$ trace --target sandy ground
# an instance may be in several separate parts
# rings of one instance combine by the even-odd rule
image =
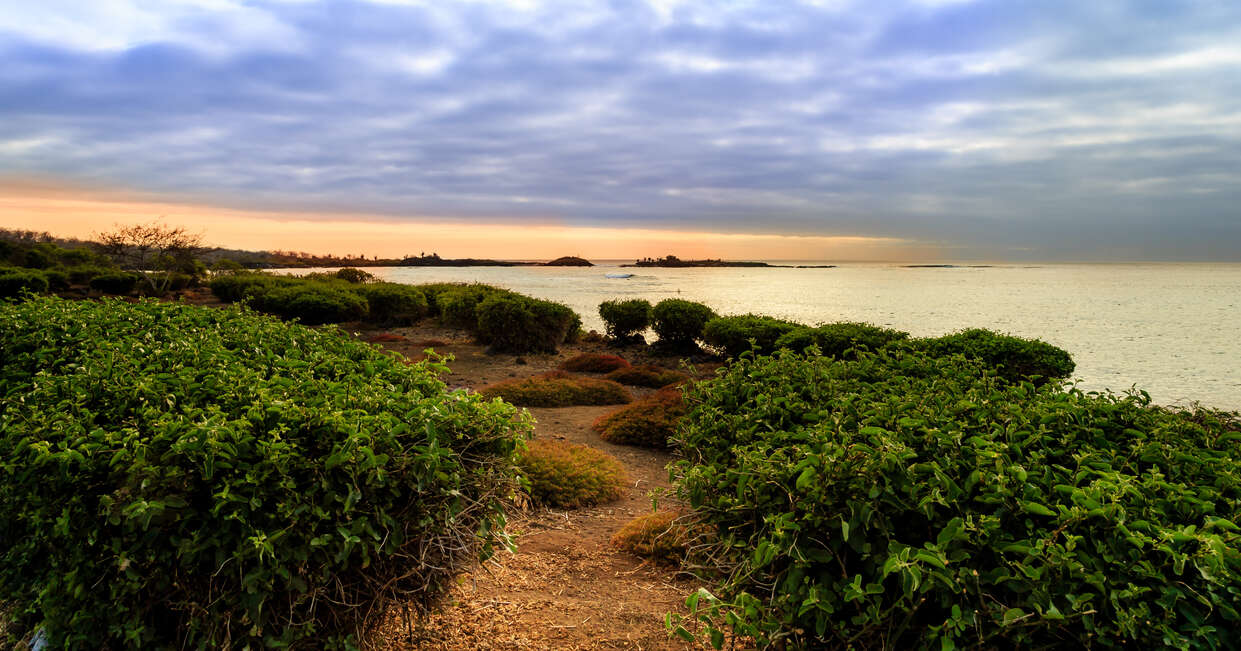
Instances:
[[[598,507],[565,511],[538,509],[512,515],[508,529],[519,546],[515,554],[502,552],[482,567],[462,577],[446,610],[420,622],[408,622],[398,608],[392,612],[379,632],[381,648],[444,650],[469,649],[674,649],[701,648],[670,637],[663,620],[668,612],[684,613],[684,599],[702,584],[670,567],[657,565],[611,547],[610,537],[629,520],[652,511],[651,491],[669,487],[665,465],[673,458],[665,453],[603,442],[590,428],[592,421],[617,407],[531,408],[537,421],[535,437],[565,440],[597,447],[621,460],[630,476],[630,489],[622,500]],[[656,362],[676,368],[677,359],[649,358],[634,351],[617,351],[596,343],[567,346],[555,355],[492,355],[455,332],[429,327],[359,332],[361,339],[386,331],[407,337],[407,341],[381,344],[416,360],[424,348],[433,347],[437,353],[452,355],[451,373],[443,379],[452,387],[479,388],[498,381],[541,373],[582,352],[617,352],[634,363]],[[633,389],[636,398],[651,390]],[[665,498],[660,503],[666,509],[672,500]]]

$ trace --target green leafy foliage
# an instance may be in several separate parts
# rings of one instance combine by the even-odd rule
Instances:
[[[712,319],[703,327],[702,338],[713,347],[732,358],[752,349],[758,354],[769,354],[777,349],[777,341],[783,336],[804,326],[788,321],[760,315],[746,314],[748,315],[720,317]]]
[[[216,309],[153,301],[70,301],[40,296],[20,304],[0,305],[0,570],[0,595],[14,636],[42,626],[53,648],[340,648],[356,644],[393,601],[431,606],[447,591],[456,575],[502,538],[502,502],[515,487],[515,455],[531,424],[515,408],[462,392],[449,393],[436,376],[445,369],[437,362],[410,364],[332,330],[308,329],[236,308]]]
[[[984,329],[970,329],[941,337],[911,340],[907,345],[914,350],[923,350],[937,356],[958,354],[978,359],[998,371],[1001,376],[1013,382],[1029,379],[1039,384],[1049,381],[1068,378],[1076,367],[1071,356],[1067,351],[1036,339],[1027,339],[999,333]]]
[[[605,378],[622,384],[652,388],[660,388],[686,381],[690,378],[688,374],[654,365],[641,365],[618,369],[607,374]]]
[[[521,453],[518,462],[522,475],[528,482],[530,495],[535,504],[563,508],[575,508],[600,504],[617,500],[624,494],[629,482],[628,476],[619,461],[607,454],[588,446],[559,441],[536,439]]]
[[[363,270],[351,267],[346,267],[337,270],[333,275],[336,279],[345,281],[354,284],[368,283],[375,279],[374,275]]]
[[[360,284],[355,290],[368,304],[367,320],[377,324],[387,326],[412,324],[427,315],[429,311],[427,299],[421,290],[413,286],[389,283]]]
[[[126,272],[110,272],[94,276],[88,283],[91,289],[107,294],[120,295],[125,295],[132,292],[140,279],[137,275]]]
[[[1237,649],[1241,624],[1241,427],[1235,415],[1154,408],[1142,393],[1123,397],[1004,380],[983,362],[958,356],[932,357],[895,349],[843,362],[823,357],[802,358],[785,350],[772,357],[743,356],[716,379],[688,389],[691,410],[677,434],[684,460],[674,466],[676,490],[714,530],[723,579],[717,596],[699,592],[690,607],[705,619],[714,615],[763,646],[891,648],[1066,648],[1103,647]]]
[[[565,371],[578,372],[607,373],[613,371],[630,367],[629,362],[619,356],[606,354],[592,353],[583,353],[561,363],[558,368]]]
[[[668,387],[598,418],[592,425],[592,429],[597,432],[602,440],[616,444],[661,449],[669,448],[669,441],[675,434],[680,421],[687,411],[680,387]]]
[[[839,322],[812,327],[799,327],[780,336],[774,343],[774,349],[789,349],[795,352],[804,352],[812,346],[818,349],[820,354],[841,359],[856,357],[856,352],[863,350],[876,351],[894,342],[906,340],[909,333],[880,327],[865,323],[847,322]]]
[[[555,352],[558,346],[566,341],[575,330],[578,322],[576,314],[568,307],[558,303],[534,299],[510,292],[497,292],[487,297],[476,306],[477,320],[476,333],[479,341],[490,346],[494,351],[513,353],[536,352]]]
[[[611,300],[602,302],[598,308],[599,315],[605,323],[607,334],[615,339],[622,340],[630,339],[644,331],[651,325],[652,317],[652,305],[644,299],[630,299],[628,300]]]
[[[48,287],[50,291],[61,291],[68,290],[71,285],[68,273],[62,268],[54,268],[52,269],[44,269],[41,273],[48,283]]]
[[[652,325],[661,342],[667,345],[678,346],[692,346],[696,340],[701,338],[705,324],[716,316],[712,309],[700,303],[679,299],[663,299],[652,308]]]
[[[574,375],[561,371],[552,371],[528,378],[510,380],[485,387],[478,393],[491,398],[500,398],[514,405],[530,407],[558,407],[592,405],[628,404],[633,398],[624,387],[612,381]]]
[[[115,271],[107,267],[89,264],[71,266],[66,269],[71,283],[77,285],[87,285],[94,277]]]
[[[292,285],[271,287],[248,296],[251,305],[261,311],[272,313],[287,319],[299,319],[303,324],[314,325],[355,320],[365,317],[369,307],[365,299],[356,292],[326,283],[311,282]]]
[[[444,325],[472,331],[478,328],[479,322],[477,306],[489,297],[503,291],[486,285],[476,284],[474,285],[460,285],[438,294],[437,301],[440,320]]]
[[[46,293],[50,287],[47,279],[42,273],[30,270],[10,269],[0,269],[0,299],[19,297],[26,293]]]

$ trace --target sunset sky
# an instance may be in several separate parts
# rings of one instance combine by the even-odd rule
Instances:
[[[0,0],[0,225],[77,236],[156,218],[200,232],[220,246],[393,256],[434,250],[442,255],[532,259],[574,254],[597,258],[674,255],[761,259],[910,260],[1241,260],[1241,2],[994,0],[688,2],[665,0],[599,2],[208,0]]]

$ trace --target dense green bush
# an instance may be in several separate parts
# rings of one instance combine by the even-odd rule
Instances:
[[[476,305],[477,325],[474,329],[480,342],[489,345],[493,351],[513,353],[536,352],[555,352],[558,346],[565,342],[575,324],[575,314],[569,307],[557,303],[534,299],[510,292],[495,292]]]
[[[735,357],[753,348],[756,354],[769,354],[777,349],[776,342],[783,336],[805,326],[788,321],[760,315],[746,314],[748,315],[720,317],[711,320],[703,328],[702,337],[708,344],[730,357]]]
[[[859,354],[856,362],[800,357],[785,350],[772,357],[743,356],[716,379],[689,388],[690,411],[677,434],[684,459],[674,467],[676,490],[713,528],[723,581],[717,597],[701,593],[692,600],[699,615],[714,615],[764,646],[890,648],[1073,648],[1106,647],[1238,648],[1241,585],[1241,425],[1234,415],[1179,413],[1149,406],[1149,397],[1087,396],[1080,391],[1005,382],[979,361],[956,356],[935,358],[899,351]]]
[[[90,289],[113,295],[125,295],[131,293],[139,280],[139,276],[126,272],[110,272],[94,276],[89,282]]]
[[[632,396],[623,386],[611,381],[573,375],[562,371],[553,371],[527,378],[509,380],[481,388],[480,393],[486,397],[497,398],[518,406],[535,407],[554,407],[626,404],[632,401]]]
[[[705,324],[716,316],[713,310],[703,304],[680,299],[664,299],[652,308],[652,326],[660,341],[666,345],[679,346],[692,346],[696,340],[701,338]]]
[[[479,322],[477,306],[490,296],[499,294],[503,291],[486,285],[477,284],[459,286],[438,294],[437,303],[441,322],[446,326],[464,329],[473,332],[477,330]]]
[[[1013,382],[1031,378],[1037,385],[1047,381],[1069,378],[1075,368],[1071,355],[1064,350],[1036,339],[1027,339],[998,333],[984,329],[969,329],[960,332],[936,338],[916,339],[909,342],[909,347],[915,350],[922,350],[937,356],[957,354],[979,359],[989,366],[998,370],[1001,376]]]
[[[563,508],[576,508],[614,501],[622,497],[629,483],[628,477],[619,461],[605,453],[590,447],[566,442],[536,439],[519,455],[518,464],[523,477],[528,481],[530,495],[535,504]]]
[[[375,279],[375,275],[360,269],[350,267],[346,267],[337,270],[333,275],[336,279],[345,281],[352,284],[358,284],[371,282]]]
[[[303,324],[314,325],[362,319],[368,312],[368,302],[355,292],[328,284],[310,282],[268,289],[251,296],[251,305],[262,311],[272,313],[287,319],[299,319]]]
[[[354,290],[367,301],[368,308],[368,320],[381,325],[410,325],[428,314],[428,302],[422,291],[413,286],[391,283],[361,284]]]
[[[774,349],[786,348],[798,352],[803,352],[811,346],[818,348],[820,354],[841,359],[854,357],[853,351],[865,350],[876,351],[894,342],[908,339],[908,333],[880,327],[865,323],[847,322],[841,322],[812,327],[799,327],[780,336],[774,343]]]
[[[105,267],[96,265],[85,264],[69,267],[67,270],[70,282],[77,285],[88,285],[90,281],[95,277],[104,274],[113,272],[116,270]]]
[[[42,274],[48,283],[49,290],[54,291],[63,291],[70,288],[70,281],[68,272],[62,268],[43,269]]]
[[[209,283],[209,288],[216,297],[225,302],[241,302],[252,296],[257,295],[278,287],[288,286],[297,282],[293,279],[261,273],[249,272],[242,272],[214,277]]]
[[[615,339],[622,340],[631,339],[645,330],[651,325],[652,315],[652,305],[644,299],[630,299],[628,300],[610,300],[601,303],[598,308],[599,315],[605,323],[607,334]]]
[[[26,292],[37,293],[43,293],[48,291],[49,285],[48,281],[44,275],[36,271],[28,271],[12,269],[0,270],[0,298],[11,298],[20,296]]]
[[[503,527],[502,501],[513,488],[515,450],[531,425],[514,408],[461,392],[448,393],[436,376],[442,365],[422,363],[411,365],[334,331],[303,328],[237,308],[213,309],[164,302],[70,301],[46,297],[0,308],[0,543],[0,600],[13,636],[42,626],[53,648],[341,648],[355,632],[373,625],[393,601],[430,606],[453,585],[453,575],[490,549]]]

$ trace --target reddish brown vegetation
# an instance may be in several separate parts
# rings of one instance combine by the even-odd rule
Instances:
[[[559,441],[537,439],[530,442],[528,449],[521,454],[518,463],[522,473],[529,481],[531,498],[536,504],[564,508],[574,508],[599,504],[618,500],[625,492],[630,480],[621,463],[612,456],[588,446]]]
[[[583,372],[606,373],[628,368],[631,364],[621,357],[615,355],[592,353],[583,353],[560,364],[559,368],[566,371]]]
[[[498,397],[515,405],[530,407],[563,407],[567,406],[625,404],[632,402],[632,395],[621,385],[613,381],[577,376],[561,371],[552,371],[528,378],[511,380],[485,387],[479,392],[488,397]]]
[[[365,341],[369,343],[390,343],[407,341],[406,337],[392,333],[387,333],[385,332],[368,337]]]
[[[655,388],[661,388],[690,379],[690,376],[682,372],[653,365],[643,365],[617,369],[607,374],[604,378],[628,385]]]
[[[592,426],[604,441],[617,444],[656,448],[668,448],[668,440],[676,431],[678,421],[688,412],[680,387],[667,387],[637,402],[600,417]]]

